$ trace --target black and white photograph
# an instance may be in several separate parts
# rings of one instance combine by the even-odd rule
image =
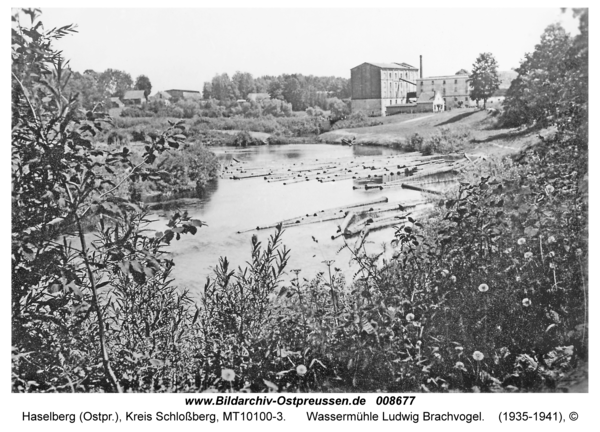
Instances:
[[[588,368],[590,355],[588,98],[589,94],[588,8],[567,7],[418,7],[243,7],[170,7],[167,2],[157,7],[12,7],[11,12],[11,308],[10,313],[11,393],[215,393],[231,398],[286,394],[376,395],[381,404],[407,404],[396,395],[455,394],[589,393]],[[24,424],[42,419],[38,411],[21,409]],[[304,421],[332,420],[322,406]],[[536,420],[558,420],[558,413],[540,413]]]

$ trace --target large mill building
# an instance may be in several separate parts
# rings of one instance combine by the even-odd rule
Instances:
[[[419,73],[419,69],[406,63],[373,63],[367,62],[351,69],[351,85],[352,95],[351,106],[352,112],[361,111],[373,116],[385,116],[387,107],[395,105],[401,105],[409,102],[409,97],[416,97],[417,86],[416,82]]]

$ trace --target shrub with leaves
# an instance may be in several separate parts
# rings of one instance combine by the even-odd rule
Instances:
[[[174,290],[163,283],[171,262],[161,256],[160,246],[185,233],[194,233],[202,223],[181,215],[171,218],[169,229],[159,236],[146,238],[142,230],[141,209],[135,204],[115,194],[123,183],[144,181],[162,173],[151,165],[168,148],[178,148],[184,137],[179,133],[181,125],[173,123],[165,132],[154,137],[146,148],[139,163],[134,163],[128,148],[101,150],[93,146],[93,136],[110,125],[110,119],[103,113],[78,111],[77,95],[62,94],[68,78],[65,60],[52,47],[53,41],[74,31],[71,25],[45,32],[38,18],[39,10],[27,9],[22,12],[30,19],[30,26],[22,25],[19,11],[13,17],[12,44],[12,127],[12,319],[13,341],[13,389],[17,391],[59,391],[63,390],[122,391],[122,385],[114,361],[116,341],[111,337],[123,328],[124,323],[115,310],[107,313],[110,303],[105,290],[114,289],[115,277],[122,273],[121,289],[144,289],[162,279],[164,288]],[[97,230],[99,238],[93,241],[86,229],[91,220],[101,220]],[[179,313],[178,305],[163,310],[164,315]],[[124,173],[120,179],[115,180],[115,172]]]

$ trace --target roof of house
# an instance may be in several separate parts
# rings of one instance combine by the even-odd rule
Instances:
[[[444,103],[444,100],[440,92],[435,91],[437,92],[422,92],[419,96],[417,103]]]
[[[432,103],[435,96],[434,92],[422,92],[419,96],[417,102],[418,103]]]
[[[431,76],[417,79],[418,81],[422,81],[436,79],[456,79],[457,77],[464,78],[462,77],[467,77],[468,79],[468,74],[464,74],[458,75],[460,74],[455,74],[455,75],[435,76]]]
[[[182,97],[185,99],[195,99],[195,100],[204,98],[201,96],[203,95],[198,92],[193,91],[187,92],[189,91],[183,91]]]
[[[123,102],[121,101],[119,97],[112,97],[110,98],[111,102],[115,103],[120,106],[124,106]]]
[[[247,95],[247,99],[253,100],[262,99],[270,99],[270,97],[269,93],[250,93]]]
[[[194,93],[200,93],[200,91],[193,90],[177,89],[168,89],[170,90],[166,90],[166,92],[177,92]]]
[[[173,97],[168,93],[165,91],[159,91],[154,95],[151,97],[156,98],[169,99]]]
[[[138,99],[145,99],[144,90],[128,90],[130,91],[126,91],[123,97],[123,99],[127,100]]]
[[[406,63],[382,63],[366,62],[362,64],[365,64],[369,64],[383,69],[397,69],[404,70],[408,69],[415,70],[419,70],[416,68]],[[355,67],[355,68],[360,66],[362,65],[361,63],[361,65]]]

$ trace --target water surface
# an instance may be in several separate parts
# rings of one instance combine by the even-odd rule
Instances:
[[[187,235],[169,247],[175,263],[174,275],[178,285],[188,287],[194,292],[199,292],[221,256],[226,256],[234,267],[243,266],[250,258],[252,235],[256,235],[264,245],[274,229],[255,231],[240,234],[236,232],[259,226],[270,225],[282,220],[326,209],[388,196],[390,202],[408,201],[421,197],[419,192],[399,188],[379,190],[352,189],[353,179],[324,183],[320,183],[314,180],[286,185],[282,183],[269,183],[261,177],[241,180],[219,179],[209,186],[205,197],[198,204],[187,209],[192,217],[206,222],[209,226],[200,228],[195,236]],[[352,255],[347,251],[337,252],[343,244],[343,238],[331,239],[342,219],[328,222],[287,228],[283,236],[283,243],[292,251],[288,269],[301,269],[301,277],[312,278],[320,271],[327,271],[324,260],[333,260],[336,267],[343,268],[349,278],[352,274],[348,265]],[[374,158],[398,154],[395,150],[383,147],[357,146],[352,147],[322,144],[301,144],[278,146],[261,146],[240,151],[220,150],[219,157],[224,164],[230,164],[233,159],[255,165],[315,163],[336,158],[356,157],[366,162]],[[393,238],[393,228],[369,233],[369,251],[378,251],[383,243],[389,243]],[[164,225],[164,219],[152,227],[159,229]],[[353,245],[356,237],[348,240]]]

